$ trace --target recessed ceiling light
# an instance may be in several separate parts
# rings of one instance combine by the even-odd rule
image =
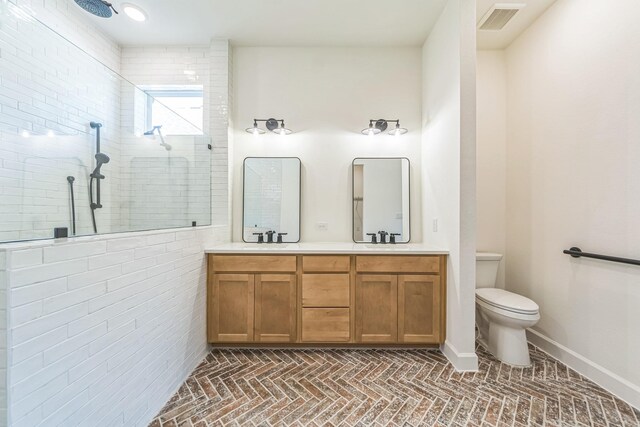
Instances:
[[[123,10],[128,17],[138,22],[142,22],[146,21],[147,17],[146,13],[139,7],[125,2],[122,6]]]

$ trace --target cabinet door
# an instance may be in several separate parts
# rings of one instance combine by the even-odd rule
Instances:
[[[294,342],[296,338],[296,276],[292,274],[279,275],[275,274],[260,274],[256,276],[255,315],[255,342]]]
[[[399,342],[408,343],[440,343],[440,337],[441,276],[427,275],[399,275],[398,280],[398,328]]]
[[[356,341],[364,343],[392,343],[397,341],[397,275],[358,275],[356,281]]]
[[[246,274],[215,274],[209,290],[208,336],[210,342],[248,342],[253,341],[254,333],[254,276]]]

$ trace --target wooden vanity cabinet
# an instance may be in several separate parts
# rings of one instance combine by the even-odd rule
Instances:
[[[356,281],[356,341],[364,343],[393,343],[397,341],[397,310],[398,306],[397,293],[397,275],[379,275],[358,274]]]
[[[254,338],[254,286],[255,276],[251,274],[211,274],[210,267],[208,293],[208,342],[252,342]]]
[[[207,325],[208,342],[224,344],[329,344],[370,345],[380,344],[429,345],[444,343],[445,336],[446,256],[436,255],[244,255],[210,254],[208,258]]]
[[[434,275],[398,275],[398,341],[402,343],[441,343],[441,323],[442,301],[442,292],[441,277]]]
[[[301,342],[306,343],[346,343],[351,341],[351,257],[347,255],[302,255]]]
[[[208,264],[208,289],[207,316],[208,322],[207,333],[209,342],[230,343],[254,342],[271,343],[296,342],[296,294],[297,282],[296,277],[297,263],[296,256],[209,256]]]
[[[296,274],[257,274],[255,278],[255,321],[254,338],[256,342],[296,342]]]
[[[444,256],[398,256],[364,255],[356,257],[356,341],[362,343],[438,344],[444,342],[444,311],[445,293],[444,285],[446,266]]]

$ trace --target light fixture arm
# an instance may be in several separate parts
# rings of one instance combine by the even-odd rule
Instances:
[[[395,123],[395,127],[389,133],[393,135],[401,135],[407,132],[407,130],[400,127],[400,119],[370,119],[368,128],[362,130],[362,133],[366,135],[371,135],[383,132],[387,130],[389,123]]]
[[[289,129],[285,128],[285,124],[283,119],[277,119],[273,118],[265,119],[254,118],[253,128],[246,129],[247,132],[255,134],[264,133],[264,130],[258,130],[258,122],[264,122],[266,129],[272,132],[284,135],[290,134],[291,132]]]

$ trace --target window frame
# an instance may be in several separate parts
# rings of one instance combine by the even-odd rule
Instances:
[[[161,88],[154,88],[142,89],[147,96],[147,99],[145,115],[145,125],[146,129],[151,129],[155,125],[152,120],[153,114],[153,103],[157,102],[164,106],[171,111],[178,115],[174,110],[156,99],[160,97],[169,98],[173,97],[186,98],[191,97],[203,99],[203,126],[204,124],[204,89],[201,85],[199,88],[186,88],[180,85],[176,85],[176,89],[172,89],[168,86]],[[204,129],[190,122],[186,118],[182,118],[201,132],[193,135],[204,135]],[[168,134],[171,135],[182,135],[180,134]]]

